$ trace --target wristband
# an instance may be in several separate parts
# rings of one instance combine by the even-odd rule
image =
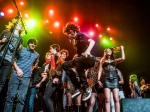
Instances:
[[[101,82],[99,79],[98,82]]]

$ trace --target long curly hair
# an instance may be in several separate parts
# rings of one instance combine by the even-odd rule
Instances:
[[[69,35],[68,34],[70,31],[71,30],[75,32],[76,30],[76,32],[80,32],[80,27],[74,23],[73,22],[69,22],[67,23],[66,24],[64,28],[63,26],[63,32],[65,35]]]
[[[5,25],[6,29],[10,30],[12,32],[16,24],[17,20],[15,17],[14,19],[10,20],[12,21],[7,24],[9,25]],[[23,36],[24,34],[25,36],[25,31],[22,27],[22,30],[19,31],[19,34]],[[19,20],[18,24],[22,24],[20,20]],[[24,25],[26,23],[25,19],[24,21],[23,19]]]
[[[112,52],[111,56],[110,54],[110,59],[113,60],[115,60],[115,55],[116,51],[115,53],[114,50],[112,48],[106,48],[104,51],[103,58],[102,56],[101,61],[102,65],[105,61],[106,60],[108,59],[107,52],[108,49],[110,49]]]
[[[130,78],[132,82],[136,81],[138,84],[138,79],[136,74],[132,74],[131,76],[130,74]]]
[[[135,88],[133,83],[136,82],[137,82],[138,86],[139,84],[138,79],[136,74],[132,74],[131,76],[130,74],[129,81],[129,85],[131,90],[133,90]]]
[[[106,60],[108,58],[106,54],[107,53],[107,49],[110,49],[112,52],[111,56],[110,54],[110,59],[113,60],[115,60],[115,55],[114,57],[115,52],[110,48],[108,48],[104,50],[104,53],[106,57]]]

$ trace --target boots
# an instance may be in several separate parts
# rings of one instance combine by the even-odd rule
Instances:
[[[71,112],[71,106],[66,106],[66,112]]]

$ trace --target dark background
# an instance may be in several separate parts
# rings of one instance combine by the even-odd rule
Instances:
[[[45,54],[49,49],[50,44],[59,44],[63,48],[69,50],[70,55],[67,60],[71,60],[75,52],[67,39],[65,35],[63,35],[62,30],[63,26],[69,21],[73,21],[74,16],[78,16],[79,20],[77,24],[81,27],[81,32],[86,32],[90,29],[94,29],[96,31],[95,37],[93,38],[96,42],[94,49],[95,55],[102,57],[103,55],[103,51],[106,47],[100,44],[98,36],[96,36],[100,33],[104,35],[111,36],[115,38],[116,42],[115,46],[123,45],[124,46],[126,58],[125,61],[116,66],[121,70],[124,77],[125,83],[123,87],[127,97],[130,93],[128,81],[131,74],[136,74],[140,78],[141,76],[146,77],[148,82],[150,78],[149,68],[150,60],[149,61],[150,53],[150,49],[149,51],[150,45],[150,30],[150,0],[24,0],[27,4],[22,8],[18,8],[22,12],[26,10],[30,11],[33,18],[37,18],[40,20],[47,19],[46,11],[47,11],[49,7],[53,7],[56,14],[53,18],[49,18],[50,23],[47,25],[40,24],[36,27],[34,31],[27,30],[28,34],[24,36],[24,44],[26,47],[26,42],[28,38],[32,37],[36,37],[38,39],[39,43],[36,50],[40,55],[40,66],[45,62],[44,58]],[[4,30],[6,25],[11,19],[15,17],[15,15],[11,17],[0,17],[0,31]],[[4,8],[8,5],[14,8],[13,0],[0,0],[0,10],[4,10]],[[56,20],[61,21],[60,29],[56,30],[57,29],[52,28],[52,23]],[[106,31],[106,29],[109,25],[113,31],[111,34]],[[100,26],[99,30],[95,28],[95,23],[98,23]],[[50,31],[54,32],[51,34],[48,32]],[[118,52],[117,57],[120,56]],[[20,0],[15,0],[18,2]]]

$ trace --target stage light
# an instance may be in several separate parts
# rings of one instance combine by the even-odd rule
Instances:
[[[36,25],[36,20],[32,19],[31,19],[27,21],[27,26],[29,29],[33,29]]]
[[[100,39],[102,36],[103,35],[99,35]]]
[[[52,15],[54,14],[54,12],[51,8],[51,10],[49,10],[49,14]]]
[[[52,34],[52,31],[49,31],[50,34]]]
[[[4,12],[0,12],[0,16],[4,16],[5,15]]]
[[[109,42],[105,39],[104,38],[103,43],[107,44],[105,43],[107,43]]]
[[[91,30],[89,33],[90,36],[93,36],[94,34],[93,30],[92,32]]]
[[[111,38],[110,36],[110,40],[113,40],[112,36]]]
[[[60,23],[59,22],[55,22],[54,25],[54,27],[57,27],[55,28],[59,27]]]
[[[25,18],[29,18],[29,14],[25,14]]]
[[[9,9],[8,11],[10,14],[13,13],[13,9]]]
[[[77,16],[76,18],[75,16],[74,21],[77,22],[78,20]]]
[[[98,27],[100,25],[97,24],[94,26]]]
[[[110,28],[107,28],[108,31],[110,31]]]
[[[21,0],[20,5],[24,5],[24,1],[23,3]]]
[[[46,20],[45,23],[49,23],[49,20]]]

